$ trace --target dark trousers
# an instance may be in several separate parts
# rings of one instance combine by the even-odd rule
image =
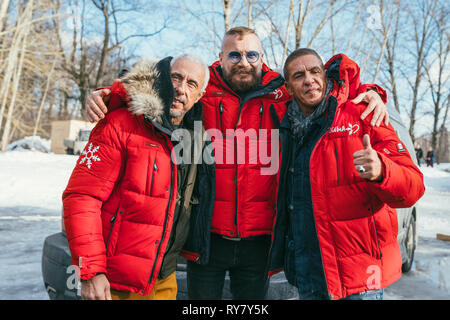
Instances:
[[[226,272],[229,271],[230,281],[230,288],[233,300],[252,300],[256,299],[261,300],[265,298],[268,288],[268,283],[267,262],[270,245],[270,235],[266,236],[256,237],[250,240],[244,239],[237,241],[225,239],[218,235],[212,233],[211,238],[211,245],[209,262],[205,265],[200,265],[188,260],[187,269],[187,277],[188,295],[189,299],[198,300],[221,300]]]

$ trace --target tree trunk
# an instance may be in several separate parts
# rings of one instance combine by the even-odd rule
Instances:
[[[95,83],[95,87],[100,87],[98,86],[102,84],[102,80],[105,73],[106,63],[107,65],[107,59],[109,51],[109,37],[110,39],[109,22],[110,15],[109,10],[110,2],[111,1],[107,0],[102,10],[104,17],[104,24],[103,43],[100,60],[100,63],[98,69]],[[82,104],[84,111],[84,101]]]
[[[41,103],[39,108],[35,126],[33,131],[32,146],[31,146],[33,149],[34,145],[34,137],[36,136],[38,127],[40,120],[43,108],[47,96],[48,88],[49,90],[50,81],[52,78],[53,73],[57,59],[54,59],[51,70],[48,76],[47,80],[46,85],[43,96],[42,95]]]
[[[224,22],[225,32],[227,32],[230,28],[230,24],[232,8],[232,0],[222,0],[223,7],[224,11]]]
[[[289,38],[289,29],[292,16],[293,12],[294,6],[293,0],[291,0],[290,3],[290,8],[288,17],[288,21],[285,35],[284,48],[283,50],[282,63],[284,62],[287,55],[288,42]]]
[[[4,153],[6,151],[9,141],[9,136],[15,103],[16,98],[19,85],[19,81],[21,76],[25,54],[25,50],[27,45],[27,38],[29,30],[29,24],[26,24],[30,22],[32,18],[33,4],[33,0],[28,3],[24,13],[25,17],[25,26],[22,31],[24,35],[22,42],[21,54],[20,56],[19,63],[17,66],[17,71],[14,76],[12,97],[10,103],[3,133],[1,144],[1,149]]]
[[[10,0],[3,0],[1,1],[0,14],[0,32],[4,30],[6,23],[7,14]]]
[[[253,0],[248,0],[248,11],[247,24],[248,28],[251,28],[252,22],[252,10]]]

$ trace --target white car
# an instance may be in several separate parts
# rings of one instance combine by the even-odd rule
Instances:
[[[75,140],[69,139],[64,139],[64,144],[66,147],[66,152],[67,154],[76,155],[80,155],[84,149],[86,145],[89,140],[90,132],[91,134],[91,129],[80,129],[78,133],[77,137]]]

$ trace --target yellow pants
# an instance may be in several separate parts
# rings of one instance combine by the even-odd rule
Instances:
[[[155,283],[154,287],[152,291],[149,295],[143,296],[136,293],[129,292],[125,291],[120,291],[111,289],[111,296],[112,300],[176,300],[177,290],[176,272],[174,272],[165,279],[157,279]]]

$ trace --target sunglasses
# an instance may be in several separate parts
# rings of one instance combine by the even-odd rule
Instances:
[[[231,51],[228,53],[228,57],[229,61],[233,64],[236,64],[240,62],[242,58],[243,55],[238,51]],[[256,51],[250,51],[245,54],[246,59],[248,62],[249,63],[255,63],[259,60],[260,54]]]

